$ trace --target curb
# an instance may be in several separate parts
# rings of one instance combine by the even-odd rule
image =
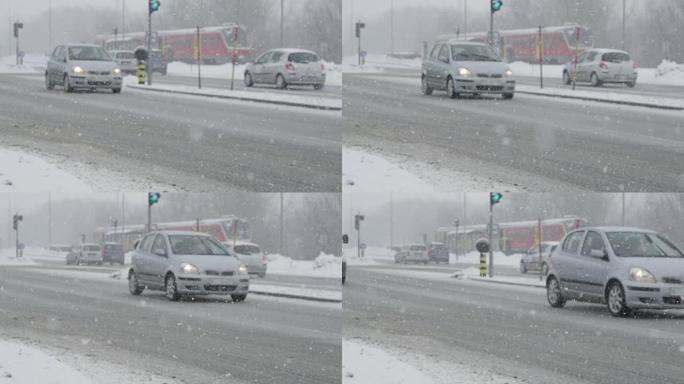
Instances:
[[[333,299],[317,297],[300,295],[283,293],[271,292],[254,290],[250,287],[249,293],[260,295],[285,298],[298,299],[310,301],[329,303],[342,303],[342,299]]]
[[[611,100],[585,96],[560,95],[544,93],[543,92],[525,91],[516,89],[514,93],[526,94],[530,95],[550,97],[581,100],[623,105],[643,107],[667,110],[684,111],[684,107],[669,106],[637,102],[628,101],[624,100]]]
[[[225,99],[244,101],[248,101],[258,103],[270,104],[287,106],[300,107],[312,109],[334,111],[342,111],[342,106],[338,107],[328,106],[298,102],[286,101],[268,100],[238,96],[222,95],[218,95],[185,91],[178,91],[150,88],[145,86],[133,85],[128,84],[127,87],[140,90],[155,92],[177,94]]]
[[[469,277],[466,279],[473,281],[477,281],[490,283],[497,284],[513,286],[519,286],[536,288],[545,289],[545,287],[534,284],[528,283],[523,283],[502,281],[492,280],[485,278],[473,277]]]

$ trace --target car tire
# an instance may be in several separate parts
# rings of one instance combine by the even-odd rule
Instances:
[[[627,82],[626,85],[628,88],[634,88],[636,84],[635,80],[634,82]]]
[[[64,92],[68,93],[72,93],[73,92],[73,88],[71,87],[70,82],[69,76],[66,73],[63,80]]]
[[[138,280],[137,275],[134,270],[130,269],[128,279],[129,290],[131,294],[135,296],[139,295],[144,291],[144,287],[141,287]]]
[[[520,265],[520,272],[524,274],[526,274],[528,270],[525,263],[523,262],[521,262]]]
[[[514,98],[514,93],[504,93],[503,95],[502,93],[502,98],[505,100],[510,100]]]
[[[45,77],[46,83],[46,87],[48,90],[52,90],[54,89],[54,85],[50,79],[48,74],[46,71]]]
[[[542,276],[547,276],[549,271],[548,270],[548,264],[544,263],[543,262],[541,269]]]
[[[245,73],[244,78],[243,80],[246,87],[250,87],[254,86],[254,83],[253,78],[250,72],[248,71],[246,72]]]
[[[557,308],[561,308],[565,305],[566,301],[562,295],[562,290],[559,282],[555,276],[551,276],[547,281],[546,287],[547,289],[547,299],[551,307]]]
[[[606,301],[609,311],[613,316],[618,317],[623,317],[628,315],[632,312],[626,305],[624,288],[622,286],[618,281],[613,281],[610,285],[607,291],[606,296]]]
[[[426,76],[422,76],[421,83],[421,90],[423,94],[423,95],[427,96],[432,95],[433,91],[430,87],[427,81],[427,77]]]
[[[455,99],[460,95],[456,92],[455,88],[455,84],[453,78],[449,77],[447,80],[447,84],[446,88],[447,94],[451,99]]]
[[[245,301],[247,296],[247,294],[244,294],[240,295],[231,295],[232,301],[236,303],[240,303]]]
[[[278,89],[283,89],[287,88],[287,83],[284,78],[283,75],[279,74],[278,74],[276,78],[276,85]]]
[[[314,84],[313,86],[314,90],[319,90],[323,89],[324,85],[322,84]]]
[[[601,86],[601,82],[596,73],[595,72],[591,74],[590,81],[592,86],[597,87]]]
[[[112,88],[112,92],[115,94],[121,93],[121,90],[123,89],[119,88]]]
[[[568,71],[564,71],[563,74],[563,82],[565,85],[569,85],[572,83],[572,79],[569,74]]]
[[[178,301],[180,297],[178,293],[176,280],[174,275],[170,272],[165,279],[165,294],[167,299],[171,301]]]

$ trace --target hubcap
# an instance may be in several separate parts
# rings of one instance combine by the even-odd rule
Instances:
[[[447,89],[450,97],[451,95],[452,97],[454,90],[453,80],[449,80],[447,85]]]
[[[137,290],[137,280],[135,274],[131,274],[130,276],[129,274],[129,288],[132,292],[136,290]]]
[[[557,303],[559,299],[560,291],[557,281],[553,279],[549,282],[549,286],[547,294],[548,294],[548,298],[550,302],[555,304]]]
[[[175,285],[174,278],[171,276],[170,275],[167,279],[166,286],[167,297],[172,298],[174,297],[175,293]]]
[[[424,77],[422,80],[422,89],[424,93],[426,92],[427,88],[426,80]]]
[[[623,305],[623,295],[622,290],[616,283],[611,289],[609,293],[609,305],[611,312],[615,313],[619,313],[622,309]]]

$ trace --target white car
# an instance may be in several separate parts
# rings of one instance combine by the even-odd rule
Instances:
[[[275,85],[282,90],[290,85],[311,85],[317,90],[323,88],[326,80],[326,76],[325,67],[319,56],[315,52],[298,49],[275,49],[266,52],[260,56],[253,62],[247,64],[244,74],[244,80],[245,86],[250,87],[256,84],[266,84]]]
[[[118,65],[123,75],[137,75],[137,70],[138,64],[133,51],[110,51],[109,53]]]
[[[56,47],[48,61],[45,75],[46,89],[51,90],[57,85],[62,86],[67,93],[77,90],[111,89],[113,93],[120,93],[122,88],[122,77],[120,68],[110,55],[101,47],[97,45],[77,44],[61,45]]]
[[[267,270],[267,258],[258,245],[250,242],[238,241],[236,242],[225,242],[223,243],[233,254],[239,258],[242,263],[246,266],[249,274],[257,275],[262,278],[265,277]]]
[[[92,264],[103,265],[103,258],[101,246],[97,244],[89,243],[84,243],[77,246],[74,250],[76,261],[76,265],[86,264],[87,265]],[[69,260],[67,258],[67,264],[69,264]]]
[[[395,263],[400,263],[404,264],[413,263],[419,264],[420,263],[427,265],[429,262],[428,250],[426,245],[422,244],[411,244],[402,246],[401,250],[395,254]]]
[[[631,88],[635,86],[638,78],[637,67],[628,52],[611,49],[588,49],[578,56],[576,66],[574,60],[566,64],[563,69],[563,82],[567,85],[572,83],[573,75],[576,75],[576,82],[588,82],[595,86],[599,86],[606,83],[621,83],[626,85]]]

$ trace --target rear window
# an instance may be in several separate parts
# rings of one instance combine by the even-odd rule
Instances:
[[[99,251],[102,249],[98,246],[85,246],[82,248],[86,251]]]
[[[410,245],[410,250],[413,251],[425,251],[426,249],[426,247],[425,246],[417,245],[412,245],[411,247]]]
[[[629,55],[625,53],[619,52],[609,52],[611,53],[606,53],[602,55],[602,60],[607,62],[618,63],[630,61],[631,59]]]
[[[239,254],[245,255],[249,255],[259,253],[260,251],[259,247],[258,247],[254,245],[236,245],[234,248],[235,252]]]
[[[118,244],[106,244],[104,247],[104,249],[109,251],[114,250],[121,250],[122,248],[122,246]]]
[[[318,56],[312,53],[304,52],[299,52],[297,53],[293,53],[288,56],[288,61],[291,62],[305,64],[318,62],[319,60]]]

